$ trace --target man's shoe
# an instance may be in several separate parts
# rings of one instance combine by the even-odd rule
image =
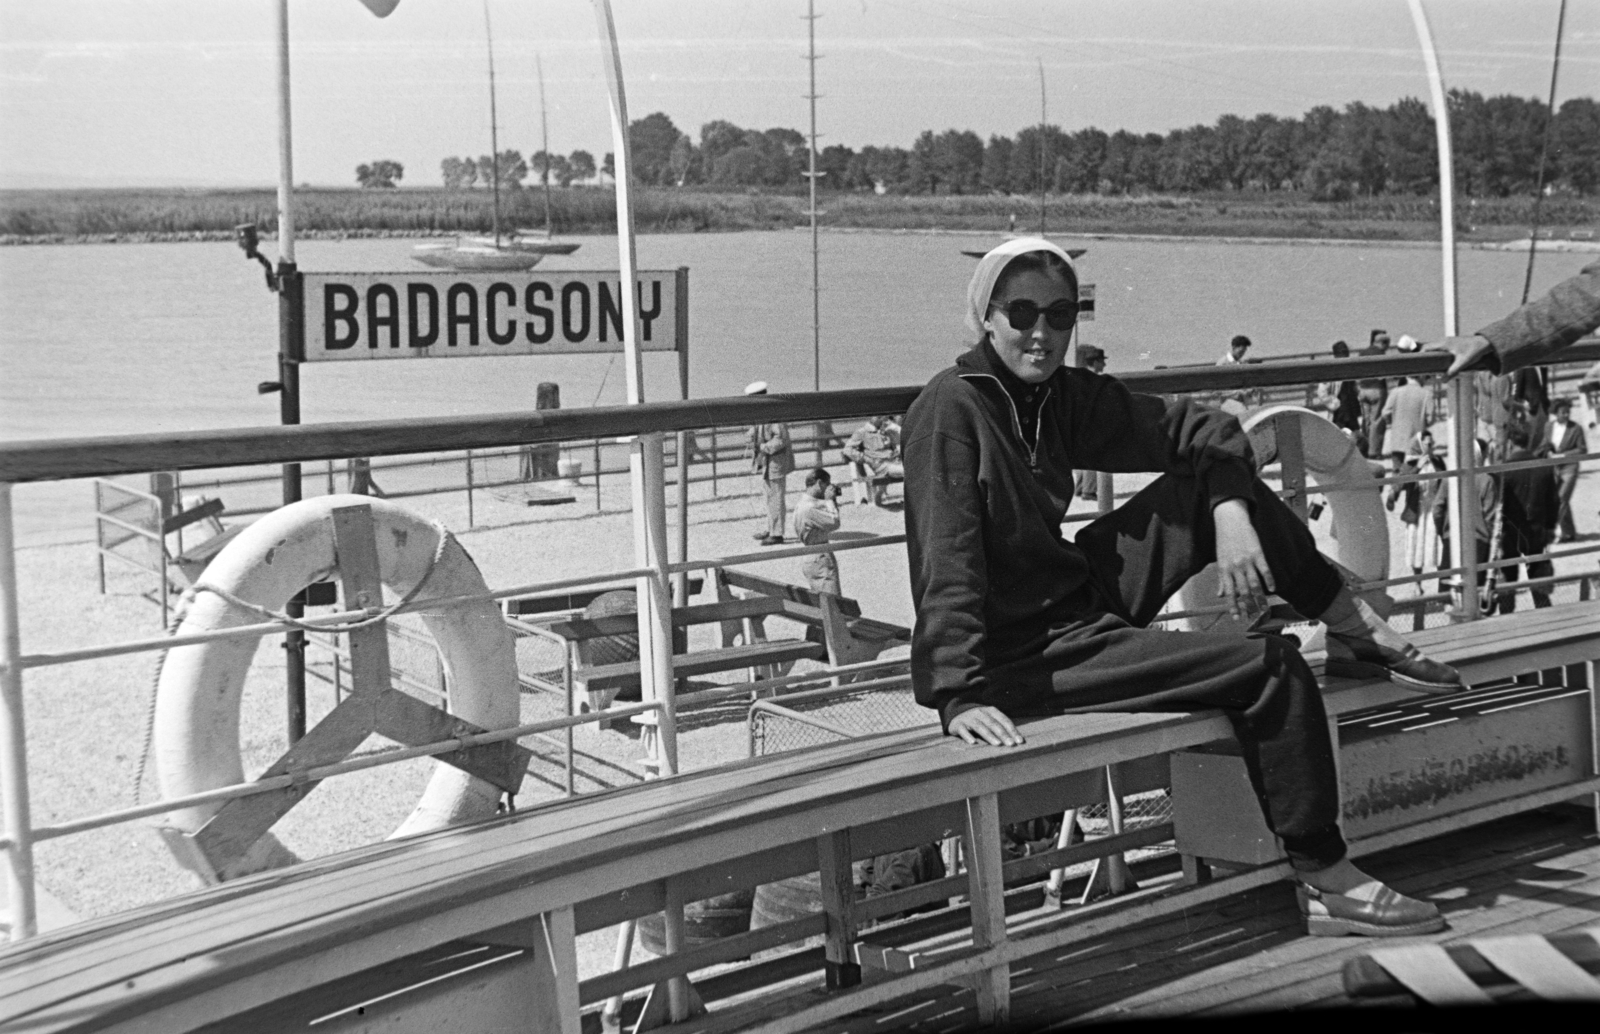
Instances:
[[[1303,883],[1297,883],[1297,903],[1311,936],[1347,936],[1398,937],[1433,933],[1445,930],[1447,923],[1434,904],[1407,897],[1385,885],[1374,902],[1318,890]]]
[[[1329,677],[1385,678],[1399,685],[1435,695],[1453,693],[1466,688],[1459,674],[1454,668],[1426,657],[1414,646],[1408,643],[1401,649],[1387,647],[1369,638],[1346,636],[1330,632],[1326,637],[1327,646],[1325,672]]]
[[[780,536],[772,536],[763,536],[760,541],[760,545],[767,546],[780,545],[784,543],[784,538]]]

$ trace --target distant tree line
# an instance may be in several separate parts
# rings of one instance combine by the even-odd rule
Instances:
[[[504,150],[499,155],[499,180],[502,187],[520,188],[531,174],[534,183],[543,184],[547,175],[551,183],[565,187],[576,181],[591,180],[597,173],[594,155],[580,148],[569,155],[549,154],[542,150],[525,159],[518,150]],[[496,162],[492,156],[484,155],[475,159],[470,157],[447,157],[440,162],[443,185],[448,189],[488,188],[493,185]],[[601,170],[610,175],[613,169],[613,155],[606,153]]]
[[[356,169],[356,178],[359,186],[363,188],[396,188],[404,173],[403,164],[388,158],[358,165]]]
[[[1409,97],[1382,109],[1355,102],[1341,110],[1319,105],[1298,119],[1262,114],[1250,119],[1225,114],[1214,123],[1159,133],[1106,132],[1093,127],[1069,133],[1054,125],[1028,127],[1013,137],[991,136],[986,142],[971,130],[924,131],[910,148],[829,146],[818,153],[819,185],[836,190],[916,194],[1026,194],[1040,191],[1092,194],[1184,193],[1234,190],[1301,191],[1318,200],[1429,193],[1438,188],[1437,149],[1431,117],[1422,101]],[[721,119],[702,125],[698,146],[659,111],[630,124],[630,142],[637,179],[655,185],[788,188],[804,185],[808,154],[806,137],[791,128],[743,129]],[[1502,197],[1532,193],[1547,120],[1543,101],[1509,95],[1490,97],[1459,89],[1448,96],[1458,187],[1471,196]],[[1544,181],[1550,190],[1593,196],[1600,187],[1600,104],[1587,97],[1568,100],[1556,112]]]

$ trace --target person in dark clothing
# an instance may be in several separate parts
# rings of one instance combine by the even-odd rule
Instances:
[[[1131,394],[1118,380],[1063,364],[1077,309],[1077,273],[1061,248],[1035,237],[1002,243],[981,260],[969,288],[968,322],[980,341],[924,388],[903,422],[908,548],[916,619],[912,647],[912,682],[917,701],[938,710],[947,732],[973,744],[1016,745],[1023,739],[1012,718],[1091,711],[1223,709],[1233,721],[1256,792],[1299,877],[1298,898],[1312,932],[1390,935],[1443,928],[1435,907],[1397,894],[1350,864],[1338,823],[1338,784],[1320,689],[1295,646],[1280,637],[1150,630],[1148,626],[1172,592],[1214,560],[1220,569],[1219,595],[1238,616],[1271,590],[1328,625],[1329,671],[1383,675],[1426,693],[1460,689],[1455,670],[1424,657],[1351,593],[1299,519],[1256,478],[1251,448],[1235,417],[1191,402]],[[1163,475],[1123,506],[1087,525],[1071,543],[1060,532],[1076,468]]]
[[[1561,505],[1556,477],[1550,466],[1509,471],[1503,475],[1501,506],[1503,559],[1509,559],[1544,554],[1555,537]],[[1511,450],[1505,460],[1511,463],[1535,459],[1530,447],[1530,432],[1527,427],[1513,424],[1507,429],[1507,440]],[[1553,563],[1548,559],[1528,562],[1526,566],[1529,579],[1550,578],[1554,573]],[[1536,608],[1551,607],[1550,589],[1548,585],[1529,590]],[[1511,613],[1516,609],[1515,593],[1502,591],[1495,596],[1500,613]],[[1518,564],[1499,568],[1500,582],[1515,582],[1518,575]]]

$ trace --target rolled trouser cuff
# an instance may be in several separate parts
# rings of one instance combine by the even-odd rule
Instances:
[[[1334,824],[1307,834],[1296,836],[1285,836],[1281,838],[1292,867],[1299,872],[1315,872],[1336,864],[1347,855],[1347,846],[1338,825]]]

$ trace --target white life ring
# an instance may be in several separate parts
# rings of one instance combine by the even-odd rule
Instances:
[[[1277,460],[1277,422],[1292,419],[1298,424],[1306,472],[1313,483],[1348,485],[1323,493],[1331,520],[1333,550],[1323,549],[1363,581],[1386,580],[1390,575],[1390,550],[1389,527],[1380,486],[1374,478],[1374,465],[1361,455],[1353,439],[1320,414],[1297,406],[1280,405],[1263,408],[1241,421],[1260,466]],[[1185,584],[1179,596],[1184,610],[1216,606],[1216,568],[1212,564]],[[1220,630],[1237,624],[1225,613],[1183,619],[1188,630]]]
[[[426,576],[418,600],[484,593],[487,585],[468,553],[449,535],[440,549],[440,527],[392,503],[367,496],[337,495],[294,503],[265,516],[227,545],[207,566],[202,582],[250,603],[279,612],[304,587],[337,571],[330,513],[339,506],[368,505],[373,518],[381,582],[393,592],[404,595]],[[166,653],[157,686],[152,742],[162,796],[171,798],[244,782],[240,743],[240,706],[245,679],[260,639],[246,638],[174,647]],[[495,604],[486,602],[420,613],[438,646],[446,675],[451,713],[483,729],[511,728],[520,718],[514,641]],[[438,764],[415,810],[390,837],[400,837],[495,814],[500,793],[493,785],[448,765]],[[259,622],[261,618],[212,592],[200,591],[190,602],[175,635],[223,629]],[[293,863],[298,859],[268,832],[240,859],[215,875],[224,880]],[[222,807],[219,802],[166,813],[162,825],[192,835]]]

